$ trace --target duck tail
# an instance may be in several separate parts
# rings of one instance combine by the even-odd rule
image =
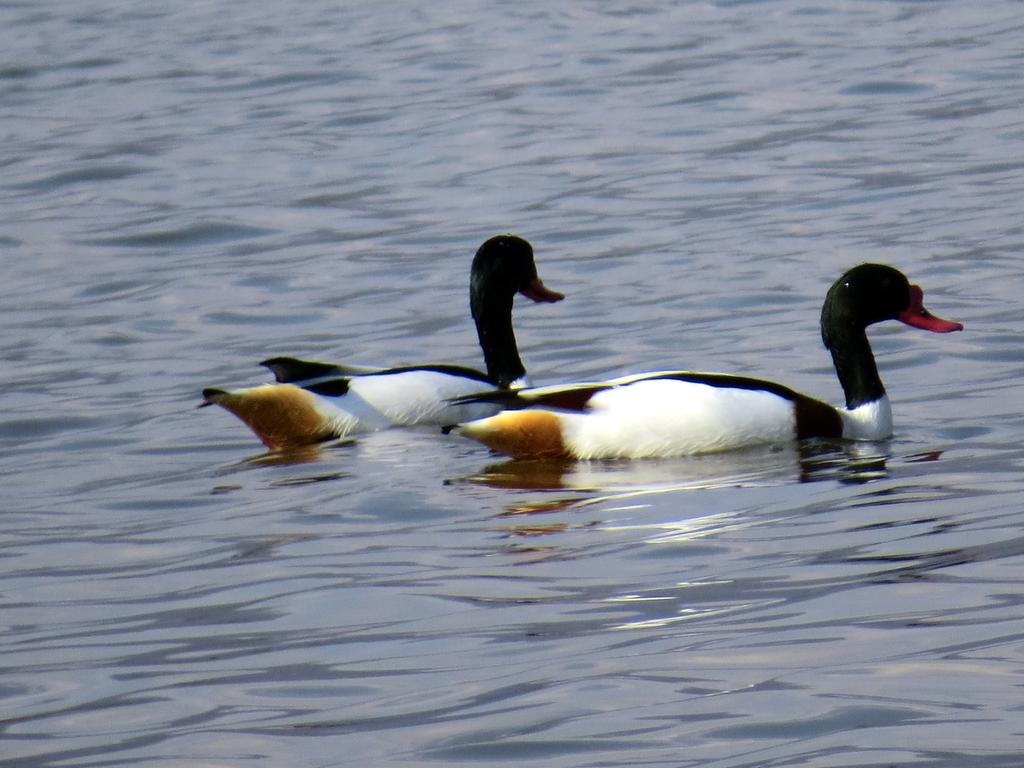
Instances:
[[[494,403],[510,409],[525,407],[530,404],[519,397],[516,390],[506,389],[495,389],[457,397],[447,400],[453,405],[458,405],[478,403]]]
[[[217,404],[227,396],[230,394],[228,391],[216,388],[204,388],[202,391],[202,395],[205,400],[196,407],[201,408],[216,404]]]
[[[299,359],[291,357],[273,357],[261,362],[260,365],[269,369],[274,375],[277,383],[299,383],[326,377],[368,375],[381,372],[381,368],[337,363],[326,363]]]
[[[583,383],[561,387],[544,387],[513,389],[498,389],[462,396],[452,400],[452,404],[479,403],[496,403],[506,410],[518,410],[535,407],[577,412],[583,412],[588,409],[591,398],[597,393],[613,386],[605,383]]]
[[[340,374],[339,367],[333,364],[309,361],[288,357],[275,357],[261,361],[260,365],[270,370],[278,383],[294,383],[327,376]]]
[[[218,405],[233,414],[246,424],[267,447],[273,450],[294,448],[317,443],[340,435],[339,429],[332,421],[330,414],[323,412],[318,406],[315,394],[292,384],[268,384],[255,387],[231,391],[213,388],[203,389],[204,405]]]

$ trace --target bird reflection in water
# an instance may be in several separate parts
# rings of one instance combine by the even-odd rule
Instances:
[[[605,525],[605,520],[573,521],[564,517],[540,522],[539,517],[582,511],[598,504],[603,513],[626,510],[635,505],[646,505],[645,496],[725,488],[751,488],[830,481],[846,484],[862,484],[888,477],[889,444],[815,440],[793,445],[760,448],[721,454],[646,461],[624,460],[587,461],[557,460],[506,460],[489,465],[474,475],[447,481],[451,484],[469,483],[512,492],[551,492],[552,496],[516,498],[494,517],[505,521],[503,536],[520,542],[505,549],[507,553],[559,556],[560,548],[538,543],[537,538]],[[908,457],[910,461],[937,460],[941,451]],[[722,522],[706,521],[713,529]]]
[[[655,460],[609,460],[579,461],[556,459],[510,459],[489,465],[480,472],[451,482],[466,482],[498,489],[552,491],[567,490],[602,494],[694,490],[740,486],[835,480],[845,483],[861,483],[886,477],[889,446],[885,443],[813,440],[794,445],[765,447],[726,453]],[[544,502],[541,507],[561,507],[579,502],[579,498],[560,502]],[[941,451],[915,456],[912,460],[936,460]]]

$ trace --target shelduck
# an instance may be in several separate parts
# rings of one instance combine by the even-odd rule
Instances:
[[[240,418],[270,450],[290,449],[352,434],[399,426],[430,424],[443,425],[496,413],[500,406],[489,403],[454,403],[454,399],[481,392],[527,384],[512,325],[513,296],[518,292],[536,302],[558,302],[565,296],[546,287],[538,276],[531,244],[522,238],[509,234],[492,237],[482,244],[473,258],[470,276],[470,304],[486,366],[486,372],[454,365],[427,365],[377,369],[278,357],[261,362],[274,373],[277,383],[235,390],[203,389],[203,406],[217,404]]]
[[[647,458],[702,454],[813,437],[879,441],[892,435],[892,413],[866,334],[866,326],[891,319],[939,334],[962,330],[963,325],[935,317],[923,307],[923,291],[892,266],[865,263],[846,272],[828,290],[821,313],[821,336],[830,353],[847,402],[845,408],[837,408],[767,380],[721,374],[674,371],[643,373],[601,382],[523,389],[472,396],[461,401],[501,403],[507,409],[491,417],[458,425],[455,430],[499,452],[517,458],[559,457],[572,459]]]

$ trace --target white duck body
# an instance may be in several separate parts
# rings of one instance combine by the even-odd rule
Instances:
[[[306,388],[291,384],[266,384],[230,391],[206,390],[207,402],[214,402],[238,416],[272,449],[291,448],[349,435],[376,431],[394,426],[431,425],[443,426],[467,420],[480,419],[498,412],[498,406],[490,403],[450,403],[450,399],[469,396],[494,389],[488,381],[433,370],[403,370],[332,380]],[[316,388],[327,386],[345,386],[344,396],[317,393]]]
[[[646,458],[706,453],[730,450],[751,445],[789,440],[795,435],[796,421],[791,403],[769,392],[740,389],[725,389],[698,383],[668,379],[649,379],[597,392],[589,401],[586,414],[568,412],[559,415],[563,441],[574,458]]]
[[[349,379],[348,391],[344,398],[322,397],[328,407],[349,412],[364,425],[359,431],[371,431],[389,426],[437,425],[445,426],[476,418],[483,418],[498,411],[498,407],[489,403],[472,402],[458,403],[458,399],[492,390],[494,386],[489,381],[448,372],[425,368],[405,370],[353,377]],[[521,379],[512,386],[523,386],[527,380]]]
[[[815,418],[830,418],[831,407],[768,382],[717,374],[665,371],[627,376],[599,383],[525,389],[503,395],[507,403],[513,398],[521,410],[504,411],[493,417],[461,425],[458,431],[504,453],[516,456],[565,456],[577,459],[612,458],[650,458],[713,453],[758,445],[791,441],[798,436],[804,423]],[[838,417],[833,417],[833,430],[837,435],[841,428]]]

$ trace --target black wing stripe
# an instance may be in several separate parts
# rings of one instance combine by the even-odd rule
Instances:
[[[339,397],[345,395],[349,390],[349,378],[338,378],[336,379],[329,379],[312,383],[305,386],[302,388],[319,395],[330,397]]]
[[[344,370],[335,364],[304,360],[288,357],[275,357],[263,361],[259,364],[269,369],[274,375],[277,383],[294,383],[327,376],[343,374]]]
[[[366,376],[375,376],[423,371],[428,372],[433,372],[466,378],[484,383],[494,383],[486,374],[474,369],[462,366],[441,364],[420,365],[396,367],[364,374]]]

